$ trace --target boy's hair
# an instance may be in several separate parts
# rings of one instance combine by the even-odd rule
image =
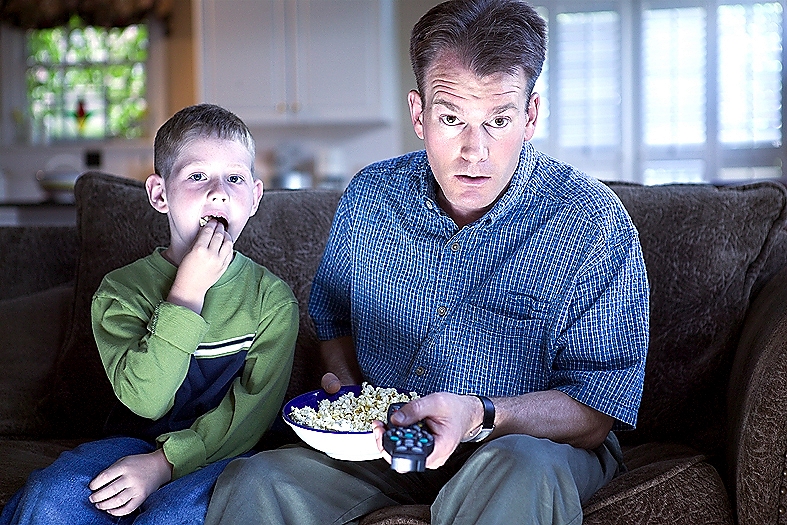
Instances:
[[[243,145],[251,155],[252,161],[251,169],[254,174],[255,142],[250,131],[244,122],[233,113],[219,106],[211,104],[199,104],[186,107],[180,110],[167,120],[157,131],[154,143],[154,166],[155,172],[166,180],[169,176],[176,161],[185,146],[195,139],[212,137],[222,139],[235,141]]]
[[[526,94],[529,98],[545,60],[547,36],[545,22],[531,6],[519,0],[449,0],[434,7],[424,15],[413,28],[410,41],[410,57],[418,89],[423,102],[425,76],[433,63],[445,51],[453,52],[465,67],[480,77],[495,73],[517,74],[521,68],[528,81]]]

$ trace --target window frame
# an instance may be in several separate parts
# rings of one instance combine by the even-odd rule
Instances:
[[[780,145],[754,144],[750,146],[727,145],[720,142],[718,115],[718,39],[717,8],[721,5],[748,5],[768,2],[764,0],[531,0],[532,5],[544,7],[549,14],[548,26],[551,34],[558,27],[556,22],[558,13],[574,13],[592,11],[617,11],[620,18],[621,81],[620,134],[621,140],[617,148],[594,149],[585,147],[566,147],[559,144],[560,122],[554,115],[560,111],[556,97],[548,92],[550,112],[548,137],[538,138],[538,129],[532,143],[547,153],[603,179],[645,183],[645,169],[650,163],[698,161],[704,165],[702,182],[721,183],[756,180],[756,170],[749,176],[734,181],[721,179],[720,170],[726,168],[779,167],[782,171],[781,181],[787,179],[787,155],[784,130],[787,125],[787,85],[782,74],[781,105],[782,130]],[[643,35],[642,19],[646,9],[699,7],[705,9],[706,21],[705,112],[705,142],[697,145],[663,146],[647,145],[644,141],[644,128]],[[551,44],[548,48],[548,91],[559,82],[556,63],[557,46]],[[787,64],[787,50],[785,44],[787,33],[787,0],[776,0],[782,7],[782,65]],[[556,35],[550,34],[550,42],[558,41]],[[605,166],[610,168],[600,172],[597,166]]]
[[[19,125],[15,120],[14,114],[21,108],[28,108],[26,79],[27,63],[26,31],[6,24],[0,24],[0,146],[30,145],[29,137],[19,136],[25,132],[19,129]],[[141,141],[147,144],[156,131],[157,123],[165,120],[166,102],[166,57],[165,22],[154,18],[145,21],[148,27],[149,51],[146,66],[147,73],[146,98],[148,106],[148,116],[143,137],[139,139],[109,138],[102,139],[80,138],[57,140],[51,142],[42,140],[32,145],[42,146],[64,143],[95,145],[114,144],[112,145],[126,144],[133,145]]]

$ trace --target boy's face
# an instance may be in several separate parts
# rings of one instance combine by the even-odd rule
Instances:
[[[233,241],[237,240],[247,221],[256,211],[263,193],[263,186],[261,181],[253,177],[252,168],[254,160],[246,148],[236,141],[213,138],[198,138],[187,144],[181,151],[173,166],[170,176],[165,180],[159,175],[151,175],[146,184],[151,205],[159,211],[168,215],[171,239],[170,248],[181,254],[189,250],[206,219],[215,218],[223,222]]]

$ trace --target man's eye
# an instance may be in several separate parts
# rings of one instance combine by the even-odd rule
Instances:
[[[451,126],[459,124],[459,120],[456,116],[452,115],[444,115],[440,117],[440,118],[443,123]]]
[[[509,119],[506,117],[496,117],[491,121],[490,126],[494,128],[502,128],[506,126],[509,122]]]

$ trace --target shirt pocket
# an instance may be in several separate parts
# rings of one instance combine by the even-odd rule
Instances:
[[[472,304],[465,304],[457,311],[455,334],[456,338],[455,345],[459,348],[462,358],[462,368],[457,371],[465,391],[493,396],[516,395],[545,388],[549,380],[550,364],[547,356],[546,320],[534,318],[520,318],[521,312],[517,312],[515,316],[507,315]]]

